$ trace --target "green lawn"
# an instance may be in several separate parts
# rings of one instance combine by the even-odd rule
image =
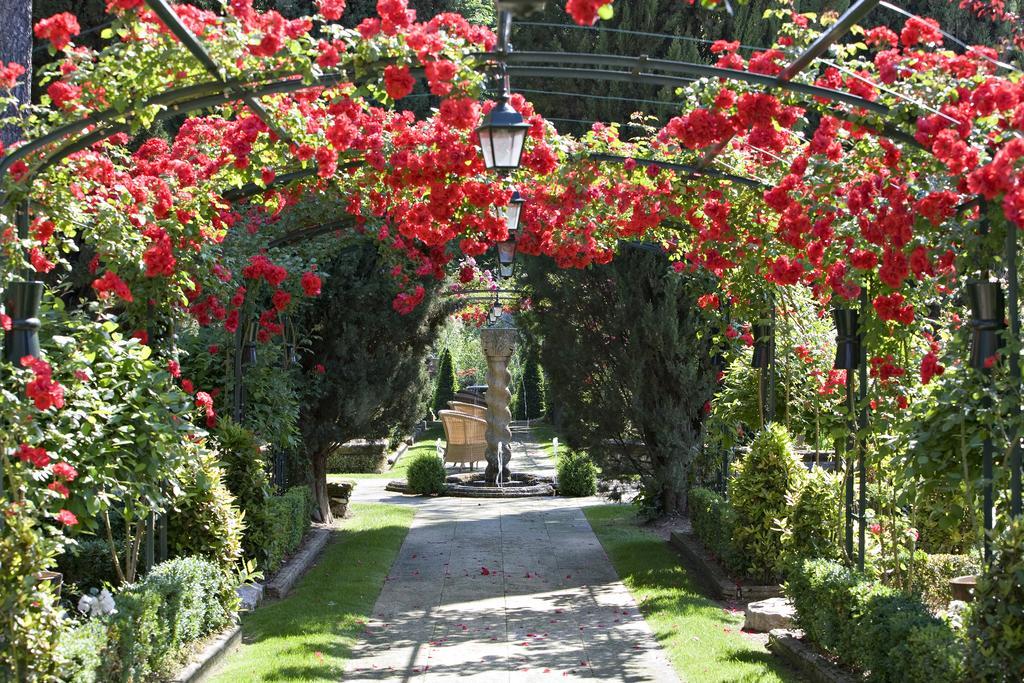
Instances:
[[[328,474],[328,479],[405,479],[408,467],[418,453],[424,453],[434,454],[436,450],[436,439],[444,439],[444,432],[440,425],[426,430],[416,441],[401,457],[393,468],[381,473],[354,473]]]
[[[336,681],[341,679],[351,648],[363,631],[390,567],[412,522],[414,510],[408,507],[382,504],[353,504],[352,517],[342,521],[338,532],[317,563],[285,599],[244,614],[242,618],[244,645],[227,659],[212,680],[222,683],[242,681]]]
[[[673,551],[659,536],[638,526],[634,508],[622,505],[605,505],[585,508],[585,514],[623,581],[639,604],[648,623],[682,680],[707,682],[720,681],[736,682],[799,681],[797,676],[783,666],[758,643],[739,632],[743,621],[742,613],[731,613],[698,592]]]
[[[552,445],[552,440],[558,435],[554,427],[549,422],[537,422],[530,425],[534,439],[539,443],[544,444],[546,454],[554,459],[554,455]],[[561,439],[559,439],[559,451],[564,451],[565,446]]]

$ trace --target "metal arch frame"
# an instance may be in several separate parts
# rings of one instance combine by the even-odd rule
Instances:
[[[621,163],[631,160],[642,166],[652,166],[685,172],[691,178],[707,177],[725,181],[729,181],[755,189],[769,189],[770,186],[756,179],[735,175],[727,172],[680,163],[640,157],[630,157],[600,153],[589,154],[589,158],[598,161]]]

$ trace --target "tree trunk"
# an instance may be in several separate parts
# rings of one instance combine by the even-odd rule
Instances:
[[[32,34],[32,0],[0,0],[0,64],[15,62],[25,67],[26,72],[12,91],[21,103],[29,103],[31,95],[32,51],[33,47]],[[16,126],[7,126],[0,129],[0,140],[6,147],[21,139],[21,130]],[[5,116],[11,112],[0,112]]]
[[[330,509],[330,503],[327,491],[327,462],[329,450],[324,450],[311,456],[312,484],[314,503],[313,515],[316,521],[329,524],[333,523],[334,519]]]

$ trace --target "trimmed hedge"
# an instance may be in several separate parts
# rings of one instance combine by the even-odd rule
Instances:
[[[269,497],[265,503],[266,535],[263,548],[265,561],[264,569],[268,572],[274,572],[280,567],[285,557],[297,549],[310,525],[313,502],[312,494],[308,486],[300,486],[289,489],[282,495]]]
[[[785,587],[786,593],[793,602],[797,612],[797,622],[809,638],[850,666],[864,672],[867,680],[888,683],[955,683],[964,679],[965,643],[947,624],[932,615],[921,601],[885,586],[836,562],[825,560],[808,560],[791,573]]]
[[[332,451],[327,457],[326,472],[331,473],[340,473],[344,474],[359,473],[377,473],[382,472],[387,463],[387,446],[371,442],[365,446],[341,446]]]
[[[150,681],[165,678],[180,665],[194,643],[225,628],[232,622],[238,603],[234,582],[214,562],[198,557],[184,557],[167,561],[156,566],[142,581],[127,587],[115,597],[116,613],[91,619],[63,634],[57,650],[64,674],[63,679],[73,683],[86,683],[116,681]]]
[[[976,589],[976,601],[968,633],[970,638],[969,667],[972,680],[999,682],[1016,682],[1024,680],[1024,519],[1018,517],[1009,521],[1006,528],[992,545],[993,553],[990,565],[979,577]]]
[[[704,488],[695,488],[690,491],[688,504],[693,532],[703,544],[706,550],[726,568],[733,572],[737,570],[736,556],[732,543],[732,538],[736,521],[736,516],[730,504],[719,494]]]

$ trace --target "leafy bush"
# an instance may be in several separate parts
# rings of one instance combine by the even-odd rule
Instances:
[[[446,472],[442,461],[435,455],[428,453],[421,453],[414,457],[407,471],[407,478],[410,489],[415,493],[422,495],[442,494],[445,490]]]
[[[977,574],[980,570],[980,562],[975,558],[968,555],[934,554],[930,555],[919,551],[915,554],[914,575],[914,588],[928,607],[935,611],[946,609],[953,598],[948,583],[949,579],[959,576]]]
[[[266,517],[268,521],[267,533],[263,549],[264,569],[269,572],[277,571],[285,557],[297,549],[310,525],[313,501],[311,491],[307,485],[288,489],[282,496],[271,496],[266,503]]]
[[[56,571],[62,573],[65,591],[69,592],[74,585],[80,593],[92,588],[100,588],[105,584],[116,585],[118,582],[111,555],[110,546],[105,539],[84,537],[79,539],[76,544],[67,548],[57,559]],[[124,550],[119,543],[118,549],[119,555]]]
[[[271,494],[271,487],[267,472],[268,464],[254,434],[228,417],[218,422],[215,436],[218,447],[219,460],[224,472],[224,483],[235,499],[235,504],[243,511],[245,522],[242,538],[243,556],[258,559],[262,565],[265,561],[265,548],[271,523],[267,516],[266,502]]]
[[[184,494],[176,502],[176,509],[168,515],[168,543],[173,555],[180,556],[194,555],[207,558],[215,562],[225,571],[235,567],[242,555],[241,543],[243,528],[243,518],[235,503],[235,499],[223,482],[223,472],[218,465],[214,453],[205,449],[197,449],[195,458],[187,466],[181,477]]]
[[[167,561],[156,566],[141,582],[128,586],[115,597],[116,613],[93,618],[63,633],[56,651],[62,665],[62,679],[78,683],[95,683],[111,681],[143,681],[165,677],[179,665],[191,644],[228,626],[238,605],[234,584],[216,563],[197,557],[184,557]]]
[[[797,623],[812,640],[847,664],[866,673],[866,680],[884,682],[954,683],[963,679],[964,644],[949,626],[932,615],[921,601],[871,580],[866,576],[833,561],[819,559],[806,561],[789,576],[785,590],[797,610]]]
[[[976,589],[976,603],[972,622],[968,630],[970,644],[968,668],[974,679],[986,681],[1019,681],[1024,679],[1024,520],[1019,517],[1008,522],[1007,527],[994,544],[991,564],[979,578]]]
[[[579,497],[595,495],[597,488],[597,468],[587,454],[581,451],[569,451],[560,457],[557,463],[557,472],[558,490],[561,495],[573,497]]]
[[[708,551],[725,567],[736,571],[736,555],[732,542],[735,523],[735,514],[729,502],[715,492],[702,488],[694,488],[689,495],[689,507],[692,529]]]
[[[797,494],[791,497],[789,514],[782,524],[783,561],[788,566],[798,566],[806,559],[839,559],[842,554],[840,536],[842,525],[842,479],[819,468],[814,468],[807,480]]]
[[[747,576],[766,583],[778,582],[781,573],[782,533],[775,522],[788,514],[788,502],[800,489],[807,476],[801,461],[795,454],[787,431],[783,426],[773,423],[760,432],[752,442],[750,450],[737,464],[735,476],[730,484],[730,501],[737,517],[733,539],[739,565]]]

